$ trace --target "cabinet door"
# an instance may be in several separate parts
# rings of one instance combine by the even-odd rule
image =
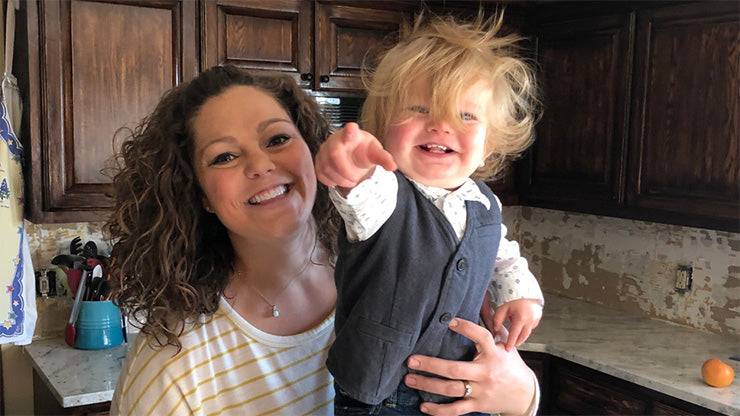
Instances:
[[[192,78],[197,72],[196,43],[196,8],[194,2],[183,0],[91,1],[21,1],[27,16],[27,41],[20,41],[19,49],[27,49],[27,59],[19,65],[28,67],[20,70],[28,94],[24,98],[30,147],[30,170],[25,171],[32,191],[26,198],[32,222],[96,221],[101,219],[95,212],[112,206],[106,194],[110,189],[109,178],[101,172],[114,149],[114,136],[121,137],[117,130],[123,126],[132,128],[155,107],[162,93],[183,80]]]
[[[675,6],[645,11],[637,16],[636,67],[641,69],[635,76],[630,167],[631,174],[627,195],[629,204],[642,209],[659,210],[666,218],[675,217],[681,222],[704,228],[724,228],[736,232],[740,230],[740,104],[738,97],[740,89],[740,4],[736,2],[709,2],[699,4]]]
[[[318,90],[345,90],[364,91],[364,86],[361,77],[361,70],[364,64],[371,68],[375,66],[375,59],[382,51],[398,42],[400,34],[408,28],[410,17],[406,12],[395,10],[379,10],[322,3],[316,3],[316,35],[315,52],[317,81],[314,87]]]
[[[313,3],[309,0],[211,0],[203,2],[202,45],[203,69],[214,65],[227,63],[247,69],[285,72],[294,77],[302,86],[310,88],[313,84],[312,50]]]
[[[536,27],[536,50],[540,71],[538,75],[543,93],[543,116],[536,128],[536,140],[523,164],[525,169],[523,199],[529,204],[576,210],[591,210],[601,207],[616,207],[620,201],[622,181],[624,174],[623,151],[626,141],[627,105],[631,64],[631,14],[613,15],[542,23]]]

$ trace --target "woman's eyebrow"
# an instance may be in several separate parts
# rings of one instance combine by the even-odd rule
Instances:
[[[212,140],[211,140],[206,143],[201,147],[197,149],[196,148],[195,154],[199,154],[203,153],[203,151],[209,147],[214,144],[223,142],[232,143],[236,141],[235,137],[229,136],[225,136],[223,137],[216,138]]]
[[[288,119],[282,118],[271,118],[261,122],[257,125],[257,129],[258,133],[260,133],[264,131],[269,125],[279,122],[284,122],[292,124],[292,121]]]

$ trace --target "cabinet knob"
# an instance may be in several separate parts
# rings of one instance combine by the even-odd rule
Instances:
[[[330,79],[331,78],[327,75],[321,75],[320,78],[320,82],[323,83],[328,83]]]
[[[313,79],[313,75],[310,73],[302,73],[300,76],[301,80],[306,81],[310,81]]]

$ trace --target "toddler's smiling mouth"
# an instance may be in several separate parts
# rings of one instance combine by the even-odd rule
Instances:
[[[423,145],[420,145],[419,148],[425,151],[432,153],[444,154],[445,153],[450,153],[454,152],[453,150],[445,146],[436,144],[427,144]]]
[[[248,200],[249,205],[258,205],[267,201],[273,199],[282,195],[286,194],[290,189],[289,185],[282,184],[263,191],[255,195]]]

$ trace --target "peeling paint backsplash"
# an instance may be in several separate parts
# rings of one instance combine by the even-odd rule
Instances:
[[[740,234],[527,207],[504,207],[504,220],[509,228],[509,237],[518,241],[544,291],[594,303],[615,309],[647,315],[719,334],[740,335]],[[102,233],[102,223],[34,224],[27,221],[26,228],[35,269],[47,267],[56,254],[69,252],[69,242],[79,235],[84,243],[92,239],[105,254],[111,251]],[[36,334],[51,334],[63,330],[68,305],[61,299],[39,302],[39,320]],[[693,266],[693,285],[690,292],[680,294],[673,289],[678,265]]]
[[[523,255],[529,260],[531,270],[538,277],[544,291],[594,303],[615,309],[637,313],[724,335],[740,335],[740,234],[727,232],[527,207],[504,207],[504,221],[510,229],[509,236],[520,243]],[[693,266],[693,284],[690,292],[678,293],[674,288],[678,265]]]
[[[76,237],[80,237],[83,245],[88,241],[94,241],[98,248],[99,253],[106,254],[110,254],[110,248],[104,238],[102,230],[103,223],[78,223],[56,224],[35,224],[25,220],[25,226],[28,237],[30,251],[35,269],[43,268],[50,266],[52,258],[58,254],[69,254],[70,248],[70,242]]]

